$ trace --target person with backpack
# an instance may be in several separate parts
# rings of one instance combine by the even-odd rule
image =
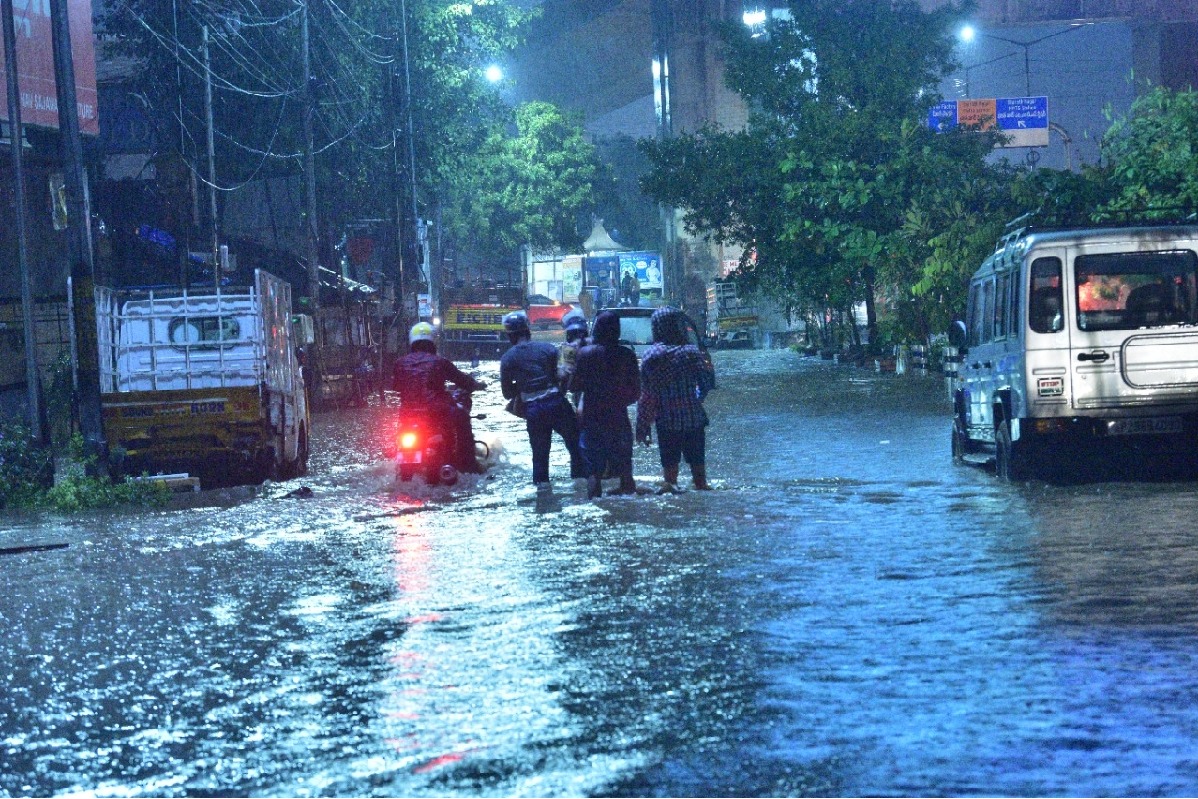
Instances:
[[[587,476],[579,445],[578,421],[575,412],[560,387],[558,373],[558,351],[550,342],[533,342],[527,315],[522,310],[507,314],[503,319],[503,326],[512,345],[500,359],[500,380],[503,397],[524,406],[521,414],[525,419],[532,452],[533,482],[540,488],[549,488],[549,457],[554,431],[561,436],[570,454],[572,479]]]
[[[619,476],[618,493],[636,493],[632,470],[633,432],[627,409],[640,396],[640,380],[636,355],[630,348],[620,345],[620,319],[614,312],[600,312],[595,321],[590,344],[580,349],[570,389],[579,393],[580,445],[588,470],[588,497],[593,499],[602,495],[602,478],[609,473]]]

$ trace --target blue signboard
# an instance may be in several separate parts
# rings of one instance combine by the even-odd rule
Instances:
[[[662,262],[660,254],[656,252],[629,252],[619,254],[621,278],[625,272],[634,271],[640,286],[643,290],[662,289]]]
[[[940,132],[954,128],[958,125],[957,106],[956,101],[942,101],[934,106],[929,110],[928,125],[932,130]]]
[[[996,116],[998,126],[1010,139],[1005,146],[1048,146],[1048,117],[1047,96],[1038,97],[1000,98],[996,99]]]

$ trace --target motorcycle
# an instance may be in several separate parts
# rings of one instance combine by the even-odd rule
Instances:
[[[401,407],[397,429],[395,471],[397,482],[409,481],[419,474],[428,485],[455,485],[459,478],[459,470],[455,465],[457,448],[455,431],[449,419],[427,408],[415,408],[405,409]],[[456,387],[449,392],[452,400],[469,414],[472,408],[471,392]],[[485,460],[489,454],[486,443],[475,440],[476,456],[479,445],[485,449],[481,456]],[[470,417],[474,419],[485,419],[486,413]]]

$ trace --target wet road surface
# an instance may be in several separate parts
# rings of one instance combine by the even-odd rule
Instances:
[[[201,494],[155,512],[0,517],[0,547],[32,547],[0,561],[0,795],[461,795],[1197,795],[1198,786],[1198,486],[1190,482],[998,483],[988,469],[951,464],[945,392],[939,379],[882,375],[773,351],[716,353],[720,387],[710,398],[709,469],[718,491],[584,500],[559,442],[553,452],[554,493],[533,492],[522,422],[503,413],[495,389],[476,401],[476,433],[505,445],[504,463],[453,488],[396,487],[381,454],[392,410],[376,408],[317,416],[311,474],[303,481]],[[637,448],[637,482],[652,489],[660,472],[653,450]],[[315,490],[312,500],[283,498],[302,482]],[[497,386],[492,363],[479,374]]]

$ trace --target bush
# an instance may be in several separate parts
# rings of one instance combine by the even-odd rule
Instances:
[[[36,447],[27,426],[9,423],[0,423],[0,508],[10,506],[21,507],[30,505],[49,488],[53,481],[53,457],[49,450]]]
[[[52,453],[35,446],[27,429],[19,425],[0,426],[0,507],[41,508],[70,511],[126,505],[161,506],[170,496],[170,490],[160,483],[149,481],[112,480],[87,474],[95,462],[95,456],[86,456],[83,438],[78,433],[72,436],[58,481],[54,481]]]

